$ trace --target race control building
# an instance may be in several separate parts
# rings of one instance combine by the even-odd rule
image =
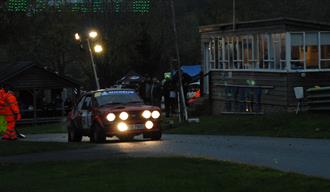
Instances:
[[[233,23],[202,26],[200,27],[202,56],[202,67],[204,75],[204,93],[208,94],[210,99],[213,114],[236,113],[263,113],[285,111],[291,111],[295,109],[298,102],[293,88],[300,87],[304,91],[305,95],[308,88],[319,86],[330,86],[330,24],[326,23],[289,18],[277,18],[273,19],[238,22],[234,27]]]

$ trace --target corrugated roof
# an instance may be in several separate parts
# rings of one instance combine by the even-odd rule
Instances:
[[[292,26],[298,26],[304,28],[319,30],[329,30],[330,28],[330,23],[322,22],[317,21],[300,19],[287,17],[281,17],[277,18],[259,20],[241,21],[240,21],[236,23],[236,30],[240,30],[248,28],[253,28],[268,27],[281,25]],[[199,29],[200,33],[204,33],[216,31],[228,31],[233,30],[233,24],[231,23],[224,23],[220,24],[216,24],[212,25],[200,26]]]

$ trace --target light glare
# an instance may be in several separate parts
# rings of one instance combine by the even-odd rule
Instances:
[[[124,132],[128,130],[128,126],[124,123],[122,122],[117,125],[117,129],[122,132]]]
[[[75,38],[76,40],[80,40],[80,37],[78,33],[75,33]]]
[[[145,119],[149,119],[151,116],[151,112],[149,110],[145,110],[142,114],[142,115]]]
[[[111,113],[109,113],[106,118],[107,118],[107,120],[111,122],[115,120],[116,117],[115,114]]]
[[[121,112],[119,116],[121,120],[127,120],[129,116],[127,112]]]
[[[98,34],[96,31],[92,31],[89,33],[89,37],[94,39],[95,38],[99,35]]]
[[[145,127],[148,129],[152,129],[154,125],[152,121],[148,121],[145,123]]]
[[[103,51],[103,47],[100,45],[98,44],[94,46],[94,51],[97,53],[99,53]]]
[[[152,118],[157,119],[160,117],[160,112],[156,111],[153,111],[152,114]]]

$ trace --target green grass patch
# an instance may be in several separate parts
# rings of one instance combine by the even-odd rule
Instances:
[[[174,129],[166,131],[167,133],[184,134],[200,134],[223,135],[235,135],[258,136],[283,137],[310,138],[330,138],[330,123],[328,114],[314,114],[308,113],[298,114],[286,113],[284,114],[260,115],[251,116],[237,115],[226,115],[215,117],[204,117],[200,118],[200,123],[188,123],[176,124]]]
[[[23,125],[18,127],[18,130],[24,134],[40,134],[57,133],[67,133],[66,124],[67,123],[64,122],[60,123],[45,124],[33,125]]]
[[[200,159],[176,158],[119,158],[105,161],[84,161],[45,163],[21,164],[4,164],[0,165],[0,178],[5,178],[6,182],[2,182],[1,189],[4,191],[19,192],[23,191],[28,192],[56,192],[60,191],[65,192],[77,191],[84,192],[96,191],[127,192],[133,192],[140,191],[149,192],[153,191],[162,192],[195,192],[199,191],[216,192],[248,191],[255,192],[279,192],[277,191],[294,192],[330,192],[330,181],[296,174],[282,172],[269,169],[216,161]]]
[[[13,141],[8,142],[6,141],[0,141],[0,156],[4,156],[17,155],[31,153],[49,152],[51,151],[70,150],[83,148],[87,148],[95,145],[84,143],[65,143],[47,142],[43,142]]]

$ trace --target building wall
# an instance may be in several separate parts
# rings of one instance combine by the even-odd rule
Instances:
[[[237,71],[228,72],[218,71],[213,71],[210,75],[211,80],[210,83],[210,95],[212,103],[212,108],[213,114],[220,114],[225,112],[242,113],[263,113],[291,111],[295,110],[297,103],[294,92],[294,87],[304,87],[304,90],[316,86],[330,86],[330,72],[297,73],[281,73]]]

